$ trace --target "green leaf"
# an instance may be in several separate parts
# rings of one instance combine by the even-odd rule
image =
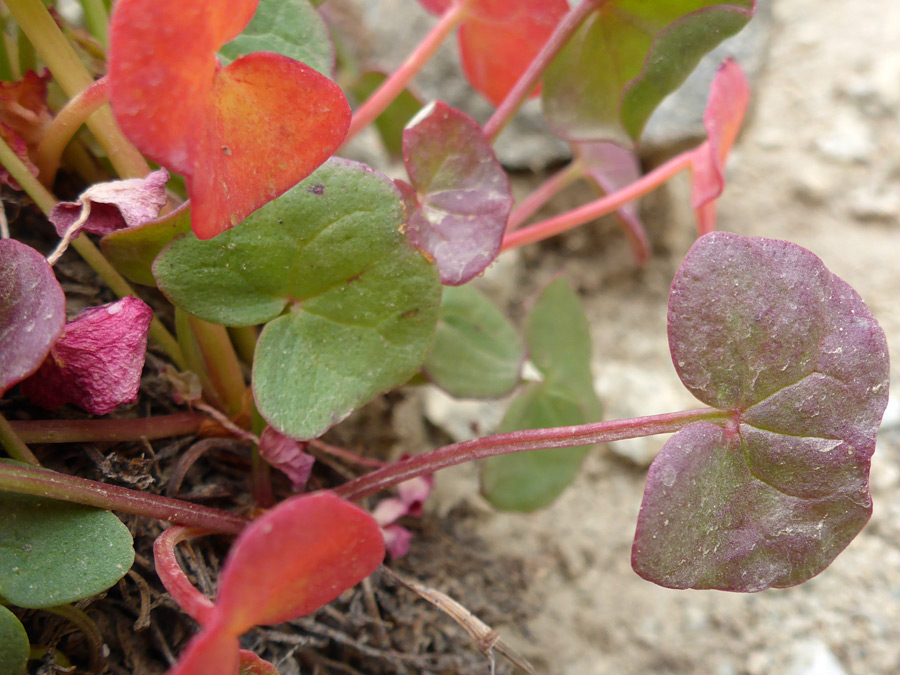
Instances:
[[[81,505],[25,495],[0,493],[0,595],[14,605],[30,608],[50,607],[86,598],[106,590],[120,579],[132,565],[134,558],[131,534],[119,519],[110,512]]]
[[[454,397],[465,398],[490,398],[502,396],[512,390],[518,382],[520,369],[525,355],[522,341],[509,321],[483,293],[468,285],[457,287],[448,286],[444,290],[443,302],[434,345],[424,364],[424,372],[429,379]]]
[[[137,227],[119,230],[103,237],[100,241],[100,247],[103,253],[120,273],[133,282],[149,286],[157,286],[151,270],[153,261],[165,246],[177,236],[191,231],[190,208],[188,203],[178,209],[160,218]]]
[[[7,675],[20,675],[25,672],[29,651],[29,641],[23,626],[16,616],[6,608],[0,605],[0,673]]]
[[[400,158],[402,154],[402,139],[403,131],[407,123],[423,107],[423,102],[408,89],[404,89],[375,120],[375,126],[387,151],[396,158]],[[351,88],[355,98],[360,102],[364,101],[383,83],[387,76],[383,73],[376,71],[369,71],[360,75]]]
[[[249,53],[262,51],[278,53],[304,63],[329,78],[333,77],[335,65],[335,52],[328,29],[315,7],[307,0],[261,0],[251,21],[242,33],[220,49],[219,56],[224,66]]]
[[[528,512],[547,506],[557,499],[575,478],[586,454],[592,449],[590,445],[569,448],[540,450],[493,457],[482,462],[481,481],[481,493],[497,509]],[[547,383],[537,383],[528,386],[512,403],[500,425],[499,433],[526,429],[545,428],[583,424],[588,421],[581,406],[563,394],[552,390]]]
[[[532,361],[545,378],[545,382],[529,386],[511,405],[501,424],[501,432],[582,424],[600,420],[601,406],[593,387],[590,364],[592,351],[589,325],[577,296],[564,279],[558,277],[544,289],[530,312],[526,333],[526,339]],[[583,459],[592,446],[582,446],[574,448],[541,450],[494,457],[483,462],[481,481],[482,494],[496,507],[507,510],[529,511],[544,507],[553,502],[575,478]]]
[[[408,243],[402,231],[404,212],[398,191],[387,178],[357,163],[333,159],[289,192],[255,212],[241,224],[211,240],[201,241],[191,234],[173,242],[158,258],[153,271],[164,293],[187,312],[208,321],[225,325],[253,325],[271,320],[260,335],[254,364],[253,387],[259,411],[274,428],[293,438],[313,438],[382,391],[401,384],[420,368],[434,335],[440,304],[440,286],[436,268]]]
[[[614,140],[627,143],[638,139],[652,112],[666,96],[680,86],[704,55],[727,37],[738,32],[753,17],[756,0],[671,0],[665,3],[642,0],[615,0],[603,4],[583,25],[546,71],[543,90],[543,106],[548,122],[557,134],[570,141]]]

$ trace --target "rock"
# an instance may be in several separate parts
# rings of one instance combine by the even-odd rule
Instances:
[[[428,386],[424,398],[425,417],[433,424],[447,433],[455,442],[459,442],[490,434],[498,427],[508,404],[508,399],[494,400],[470,400],[454,399],[436,387]]]
[[[900,217],[900,190],[894,185],[868,183],[854,190],[849,196],[849,210],[851,215],[858,220],[865,222],[884,222],[888,223],[897,222]]]
[[[825,158],[839,164],[867,163],[876,151],[876,144],[872,129],[855,115],[841,110],[831,119],[830,129],[815,142],[815,149]]]
[[[788,669],[784,672],[788,675],[847,675],[846,671],[838,660],[825,643],[817,639],[812,639],[799,642],[793,647]]]

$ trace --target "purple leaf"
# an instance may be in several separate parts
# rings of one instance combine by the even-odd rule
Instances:
[[[136,227],[156,218],[167,200],[165,189],[170,174],[164,169],[160,169],[143,178],[129,179],[96,184],[90,187],[81,194],[76,202],[59,202],[48,216],[60,237],[64,237],[72,226],[77,228],[69,234],[69,239],[74,238],[82,230],[95,234],[106,235],[120,229]]]
[[[701,401],[729,413],[724,428],[707,423],[692,424],[672,437],[650,468],[631,558],[637,574],[667,587],[751,591],[796,585],[821,572],[865,525],[872,511],[867,478],[877,430],[888,399],[888,355],[884,333],[856,292],[832,273],[809,251],[787,242],[713,232],[697,240],[673,281],[669,305],[669,339],[674,364],[683,382]]]
[[[133,297],[127,297],[114,303],[85,310],[73,321],[66,325],[64,334],[55,344],[39,369],[32,377],[22,383],[22,391],[35,402],[49,409],[68,403],[73,403],[91,414],[103,415],[119,406],[136,400],[145,356],[148,330],[152,317],[152,309],[142,301]]]
[[[635,151],[610,141],[571,143],[574,151],[585,170],[585,176],[606,194],[611,194],[637,181],[641,176],[641,167]],[[640,264],[644,264],[649,257],[650,251],[648,237],[639,216],[638,201],[634,200],[623,206],[614,213],[623,227],[636,260]]]
[[[0,395],[36,371],[61,333],[65,323],[65,297],[51,267],[38,251],[13,239],[0,240],[0,365]]]
[[[285,474],[291,480],[293,489],[298,492],[304,489],[311,473],[315,459],[304,451],[307,444],[296,441],[280,433],[271,427],[267,427],[261,434],[258,448],[261,456],[271,465]]]
[[[482,272],[497,256],[513,200],[508,179],[478,124],[468,116],[439,101],[425,107],[409,124],[403,134],[403,157],[413,187],[397,181],[407,205],[408,233],[411,242],[431,257],[438,266],[443,284],[460,286]]]

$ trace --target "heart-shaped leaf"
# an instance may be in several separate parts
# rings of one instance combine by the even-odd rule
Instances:
[[[408,206],[408,234],[411,241],[434,259],[444,284],[461,285],[478,275],[492,262],[498,253],[513,200],[508,179],[489,142],[476,122],[466,115],[439,101],[424,108],[409,124],[403,134],[404,160],[413,188],[399,182]]]
[[[730,413],[724,428],[707,423],[694,424],[672,436],[650,468],[633,548],[633,565],[638,574],[665,587],[751,591],[796,585],[821,572],[861,529],[871,514],[868,475],[876,432],[888,399],[888,357],[884,333],[858,295],[809,251],[787,242],[713,232],[697,240],[673,281],[669,305],[669,343],[677,372],[690,391],[705,403]]]
[[[508,393],[516,386],[525,353],[523,342],[509,321],[485,295],[471,286],[445,288],[434,345],[424,364],[424,373],[435,384],[456,398],[495,398]]]
[[[0,240],[0,365],[0,395],[38,369],[65,326],[65,297],[51,267],[39,252],[13,239]]]
[[[683,82],[704,55],[725,38],[739,31],[751,18],[755,9],[755,0],[676,0],[664,3],[641,0],[614,0],[603,3],[585,22],[544,73],[543,106],[548,122],[557,134],[568,140],[585,141],[616,140],[625,144],[638,139],[646,122],[657,105]]]
[[[152,274],[151,268],[154,261],[163,248],[177,236],[191,231],[190,203],[186,203],[178,209],[162,217],[139,226],[113,232],[103,237],[100,242],[101,250],[119,272],[133,282],[149,286],[156,286],[156,282]]]
[[[243,29],[256,10],[257,0],[231,0],[213,3],[194,3],[187,9],[180,0],[119,0],[111,21],[109,71],[111,100],[116,117],[126,135],[152,160],[184,175],[192,203],[192,228],[199,238],[209,238],[242,221],[250,213],[296,184],[331,155],[344,138],[350,119],[350,109],[339,87],[309,66],[279,54],[259,51],[242,57],[223,68],[217,63],[216,52]]]
[[[29,643],[27,635],[21,623],[15,615],[5,607],[0,604],[0,672],[9,675],[24,675],[29,653]]]
[[[593,387],[590,365],[592,348],[589,326],[577,296],[561,277],[549,284],[542,292],[530,313],[526,333],[526,339],[532,360],[545,378],[544,382],[530,386],[512,403],[501,424],[500,432],[574,425],[598,421],[600,416],[600,405]],[[591,445],[571,448],[544,450],[491,457],[482,463],[481,491],[495,507],[507,510],[530,511],[549,505],[572,483]]]
[[[569,11],[567,0],[474,0],[469,6],[465,19],[459,28],[458,41],[463,70],[470,84],[494,105],[499,105],[546,43],[560,19]],[[429,12],[440,14],[450,7],[451,2],[444,0],[419,0]]]
[[[739,132],[749,100],[749,86],[739,65],[729,59],[720,66],[711,84],[709,97],[703,120],[709,138],[692,152],[691,172],[692,176],[692,193],[691,204],[697,214],[699,233],[704,234],[715,230],[715,214],[713,201],[722,193],[725,184],[724,175],[725,160]]]
[[[117,517],[109,512],[76,504],[18,494],[0,493],[0,596],[19,607],[38,608],[49,607],[79,600],[99,593],[116,583],[132,566],[134,555],[130,533]]]
[[[315,437],[375,395],[405,381],[418,370],[432,341],[439,311],[440,287],[435,267],[409,245],[401,231],[405,214],[396,189],[386,177],[356,163],[333,159],[312,176],[232,230],[207,243],[190,236],[175,240],[159,257],[153,268],[161,289],[173,302],[201,319],[226,325],[254,325],[270,320],[258,340],[252,386],[259,410],[271,425],[286,435],[300,440]]]
[[[326,77],[333,78],[335,65],[335,51],[328,28],[319,13],[308,0],[260,0],[251,21],[240,34],[221,48],[219,54],[221,62],[226,66],[233,61],[252,52],[273,52],[306,64]]]
[[[611,194],[637,181],[641,176],[641,167],[636,153],[633,148],[627,148],[613,142],[602,141],[598,142],[572,143],[573,151],[584,168],[584,175],[605,194]],[[650,246],[646,232],[640,219],[638,201],[634,200],[623,206],[614,213],[624,229],[636,261],[640,264],[644,264],[650,256]]]

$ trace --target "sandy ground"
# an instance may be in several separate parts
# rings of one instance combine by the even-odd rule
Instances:
[[[532,579],[526,600],[538,608],[530,622],[501,627],[505,635],[545,673],[572,675],[671,673],[826,675],[900,673],[900,413],[894,400],[889,408],[872,469],[875,515],[867,527],[827,571],[799,588],[749,595],[660,589],[640,579],[630,570],[629,553],[646,471],[604,449],[590,456],[577,483],[553,507],[528,516],[491,513],[477,498],[474,471],[464,468],[442,478],[436,506],[443,511],[464,500],[476,513],[464,524],[483,539],[486,550],[524,558]],[[729,166],[729,185],[720,203],[719,229],[792,240],[816,252],[829,267],[856,288],[884,326],[892,353],[900,355],[900,262],[900,181],[900,4],[895,0],[869,0],[852,9],[836,0],[774,0],[775,25],[766,69],[755,85],[755,109]],[[642,273],[632,270],[624,242],[613,228],[577,233],[537,253],[525,253],[520,282],[526,286],[563,268],[583,293],[593,325],[596,380],[609,417],[646,414],[697,406],[678,381],[669,359],[665,333],[666,298],[672,274],[694,237],[686,183],[677,183],[657,203],[650,227],[658,253]],[[664,439],[620,448],[620,452],[646,458]],[[892,365],[892,386],[897,387],[900,364]]]

